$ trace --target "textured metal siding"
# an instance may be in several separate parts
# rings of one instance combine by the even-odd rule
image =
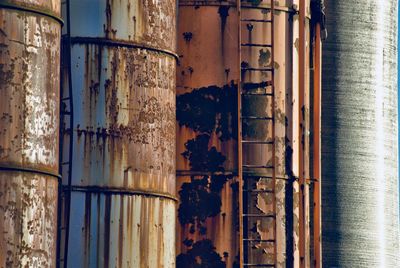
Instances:
[[[117,1],[84,1],[71,1],[71,60],[74,109],[74,157],[72,175],[72,195],[68,258],[68,267],[175,267],[175,220],[176,216],[175,183],[175,67],[176,63],[175,50],[176,4],[174,0],[162,1],[135,1],[131,0]]]
[[[56,258],[56,224],[57,220],[58,160],[59,93],[60,24],[56,19],[41,13],[52,13],[55,17],[60,11],[60,1],[0,1],[0,193],[0,266],[15,267],[54,267]]]
[[[328,38],[323,46],[322,143],[322,208],[323,267],[400,267],[398,219],[397,113],[397,1],[342,1],[326,1]]]
[[[178,49],[180,58],[177,74],[177,176],[177,190],[181,198],[180,208],[189,210],[190,217],[202,218],[206,213],[205,220],[190,222],[184,220],[178,222],[177,239],[178,267],[188,267],[184,260],[195,257],[194,262],[215,260],[214,267],[221,267],[217,259],[224,262],[227,267],[236,267],[238,254],[237,187],[235,177],[237,165],[236,134],[232,135],[229,131],[237,131],[235,124],[237,109],[236,105],[237,61],[237,22],[236,1],[186,1],[179,1]],[[288,14],[292,6],[292,1],[278,1],[276,13],[275,50],[275,63],[271,63],[269,54],[265,48],[261,49],[244,50],[243,59],[253,67],[267,67],[273,64],[276,68],[277,162],[277,174],[281,179],[277,181],[278,213],[278,261],[280,266],[285,266],[288,245],[291,253],[299,246],[292,241],[298,232],[298,217],[295,210],[298,205],[298,193],[289,197],[289,206],[294,205],[286,210],[287,193],[291,186],[287,187],[284,179],[292,166],[286,166],[287,154],[287,147],[294,148],[290,130],[295,122],[292,116],[295,112],[292,97],[292,87],[297,89],[298,84],[292,83],[298,73],[298,63],[292,63],[292,54],[298,45],[295,40],[298,36],[292,36],[292,16]],[[199,147],[195,150],[188,150],[188,144],[204,134],[208,135],[204,144],[211,156],[211,149],[225,157],[217,173],[226,175],[218,178],[212,176],[212,167],[198,164],[207,162]],[[245,114],[263,116],[271,114],[271,103],[265,98],[246,97],[243,101],[243,109]],[[252,30],[243,25],[243,43],[270,43],[269,26],[254,23]],[[256,160],[265,164],[270,153],[268,146],[258,148],[248,145],[245,161]],[[269,138],[270,129],[264,123],[247,126],[245,135],[250,139],[262,139]],[[254,234],[266,239],[271,238],[272,223],[267,220],[256,220],[249,229],[256,229]],[[243,2],[243,18],[262,19],[269,17],[268,11],[255,8],[252,4]],[[272,202],[271,196],[257,194],[250,203],[254,210],[270,211]],[[259,243],[252,260],[270,262],[272,247],[264,243]],[[269,79],[253,73],[245,77],[246,87]],[[215,248],[204,247],[198,251],[201,241],[210,240]],[[204,177],[211,183],[204,187],[197,186]],[[220,191],[214,191],[213,186],[219,179],[222,185]],[[259,180],[258,185],[260,189],[268,186],[268,181]],[[270,1],[264,1],[259,7],[267,7]],[[286,226],[287,212],[292,226]],[[226,111],[221,113],[219,106],[226,106]],[[212,251],[215,259],[207,258]],[[286,240],[288,232],[291,239],[290,243]],[[211,200],[214,194],[218,196],[217,200]],[[191,153],[191,159],[185,152]],[[191,199],[186,197],[192,193]],[[234,91],[234,96],[229,93]]]

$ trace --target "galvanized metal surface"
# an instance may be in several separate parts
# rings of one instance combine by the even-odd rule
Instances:
[[[326,1],[328,38],[323,46],[322,143],[322,176],[325,180],[322,185],[323,267],[400,267],[399,244],[397,134],[397,1],[340,1]]]
[[[209,151],[214,148],[226,158],[222,165],[224,174],[236,175],[236,137],[220,138],[218,109],[208,100],[207,95],[212,99],[219,95],[219,90],[228,91],[236,88],[235,84],[238,78],[237,55],[238,48],[237,39],[237,13],[234,7],[236,1],[219,2],[215,1],[180,1],[178,39],[180,62],[177,79],[178,109],[177,160],[178,183],[177,188],[182,194],[186,194],[188,187],[194,187],[193,178],[197,180],[202,179],[202,175],[210,176],[211,172],[205,167],[199,171],[199,165],[193,167],[194,162],[181,153],[187,151],[186,143],[205,133],[210,133],[210,137],[207,141]],[[297,62],[292,63],[292,52],[296,50],[298,44],[290,34],[293,26],[289,22],[291,2],[280,0],[276,13],[275,49],[276,87],[277,148],[278,178],[287,178],[292,162],[287,154],[294,147],[290,122],[296,122],[291,115],[295,113],[296,98],[292,100],[292,86],[299,85],[292,82],[298,72]],[[185,222],[178,225],[177,238],[178,257],[193,257],[193,244],[209,239],[222,260],[230,268],[237,259],[238,250],[237,231],[237,187],[234,179],[229,179],[218,193],[221,204],[219,212],[214,215],[208,215],[201,226],[207,229],[201,234],[202,229],[193,224]],[[276,184],[278,200],[278,267],[286,265],[287,246],[291,247],[289,255],[299,246],[292,241],[298,234],[298,217],[295,210],[298,205],[298,194],[292,194],[288,201],[286,182],[281,179]],[[243,102],[244,112],[253,115],[266,116],[271,113],[271,103],[265,98],[247,97]],[[268,29],[254,23],[253,27],[243,26],[244,43],[268,43]],[[244,52],[244,56],[251,67],[267,67],[272,65],[269,59],[267,48]],[[245,161],[256,160],[265,164],[270,160],[267,146],[256,149],[250,144]],[[246,128],[248,138],[268,140],[270,131],[265,125],[255,124]],[[272,211],[270,197],[258,194],[251,207],[265,212]],[[242,18],[265,19],[269,12],[257,9],[249,2]],[[264,240],[271,237],[269,220],[257,220],[256,225],[257,231]],[[259,256],[253,259],[268,261],[271,256],[269,246],[263,242],[258,245]],[[245,83],[259,83],[268,78],[253,74],[247,74]],[[206,209],[208,202],[200,198],[195,202],[179,205],[184,208],[192,206],[193,210],[203,204]],[[179,109],[181,101],[187,104],[183,111],[189,118],[193,111],[192,121],[185,118],[180,118]],[[234,101],[226,105],[232,120],[236,119]],[[196,119],[198,115],[203,115],[204,122],[216,122],[216,126],[209,126]],[[268,181],[259,181],[259,188],[268,187]],[[287,212],[293,226],[286,226]],[[285,204],[287,201],[295,206],[287,210]],[[287,234],[292,238],[291,242],[286,241]],[[202,190],[215,194],[206,187]],[[230,122],[230,129],[236,127]],[[216,105],[225,105],[223,101]],[[268,6],[266,1],[261,6]],[[213,177],[208,177],[212,184]],[[293,263],[292,257],[287,258]],[[294,15],[294,22],[298,21]],[[288,168],[285,161],[289,161]],[[289,174],[293,180],[293,173]],[[204,192],[188,191],[192,193]],[[217,116],[217,122],[213,116]]]
[[[38,12],[25,11],[26,6],[34,6],[38,11],[59,13],[60,1],[0,1],[0,139],[0,266],[5,267],[51,267],[55,266],[57,208],[58,162],[59,74],[60,24],[55,20]],[[12,4],[18,8],[11,8]]]
[[[174,234],[176,213],[175,180],[175,60],[175,12],[176,4],[174,0],[164,1],[93,1],[80,1],[71,1],[71,40],[72,44],[71,59],[74,114],[73,138],[74,156],[72,175],[72,195],[68,258],[68,267],[93,267],[102,266],[135,267],[175,267],[175,238]]]

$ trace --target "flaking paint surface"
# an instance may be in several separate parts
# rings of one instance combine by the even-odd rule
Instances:
[[[57,174],[58,170],[59,83],[59,63],[60,25],[54,20],[41,16],[9,9],[0,9],[0,165],[4,167],[23,168],[33,169],[29,172],[0,170],[0,267],[54,267],[56,256],[56,237],[58,181],[55,177],[36,174],[35,170]],[[48,3],[56,11],[60,1],[15,1],[16,4],[27,3],[35,5],[39,8],[49,8]]]

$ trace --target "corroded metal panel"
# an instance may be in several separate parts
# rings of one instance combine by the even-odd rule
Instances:
[[[71,1],[71,9],[73,18],[71,21],[71,37],[99,38],[105,38],[115,40],[125,41],[131,44],[135,43],[139,45],[153,47],[174,52],[176,48],[176,0],[165,0],[161,1],[147,0],[140,1],[134,0],[125,0],[121,1],[113,0],[103,0],[99,1],[89,0],[84,0],[80,1]]]
[[[175,1],[92,1],[79,1],[71,1],[71,67],[74,111],[73,142],[74,155],[71,186],[72,192],[70,222],[63,223],[70,225],[67,265],[71,267],[83,266],[88,267],[108,266],[129,267],[175,267],[175,220],[176,216],[175,181],[175,69],[176,62],[175,49]]]
[[[0,266],[29,266],[54,267],[56,258],[56,236],[58,181],[58,143],[59,109],[59,77],[60,25],[56,18],[42,14],[48,11],[57,14],[60,5],[58,1],[0,1],[0,193]]]
[[[169,55],[144,49],[99,46],[91,44],[77,45],[72,47],[72,55],[75,120],[74,151],[74,166],[72,180],[74,186],[87,187],[104,187],[155,192],[173,197],[175,193],[175,108],[175,70],[175,59]]]
[[[106,195],[101,193],[80,191],[72,193],[73,223],[70,228],[70,238],[72,245],[68,253],[69,262],[71,267],[168,267],[175,267],[175,247],[170,245],[175,240],[175,212],[176,208],[175,201],[170,199],[147,197],[140,195],[120,195],[110,194]]]
[[[181,203],[178,211],[177,250],[178,258],[177,263],[178,267],[187,267],[189,258],[206,258],[202,254],[215,253],[215,265],[220,265],[222,261],[229,267],[237,265],[238,249],[239,244],[237,231],[238,225],[237,183],[235,177],[237,170],[236,129],[235,121],[237,116],[236,97],[238,74],[237,58],[238,42],[236,1],[184,1],[179,2],[178,48],[180,57],[180,63],[177,73],[177,158],[178,190]],[[279,179],[276,184],[278,203],[278,264],[285,267],[287,245],[294,246],[286,241],[287,233],[286,219],[287,213],[292,214],[293,209],[286,210],[287,193],[286,181],[287,173],[291,166],[286,163],[287,147],[291,150],[292,145],[287,143],[287,123],[291,122],[292,104],[291,94],[292,80],[292,56],[290,10],[291,4],[287,1],[280,1],[276,11],[275,52],[275,63],[271,63],[268,48],[244,50],[242,57],[251,67],[263,67],[276,66],[276,91],[277,175]],[[267,116],[271,114],[271,102],[266,98],[247,97],[243,102],[243,111],[249,115]],[[243,43],[270,43],[268,26],[255,25],[243,26]],[[249,139],[270,139],[270,126],[256,124],[247,127],[244,131]],[[260,148],[248,147],[245,161],[254,160],[266,163],[271,152],[267,145]],[[267,19],[270,12],[257,8],[249,2],[244,4],[242,18]],[[247,74],[244,80],[246,90],[256,92],[269,77],[254,74]],[[265,211],[272,210],[272,197],[258,194],[250,205],[255,209]],[[257,234],[264,239],[271,238],[272,223],[266,220],[254,222]],[[261,242],[258,246],[258,260],[272,258],[273,248]],[[259,189],[269,186],[268,180],[258,180]],[[216,167],[207,165],[207,159],[220,165]],[[258,7],[268,7],[270,1],[265,1]],[[212,188],[215,184],[220,184],[220,188]],[[292,196],[289,204],[293,204]],[[185,217],[185,211],[189,216]]]
[[[397,1],[342,1],[326,1],[328,38],[323,47],[322,102],[322,175],[323,179],[322,190],[322,233],[323,267],[400,267],[399,242],[397,137],[397,26]]]
[[[56,236],[58,181],[51,176],[19,171],[2,171],[0,174],[0,202],[1,206],[0,213],[0,230],[2,230],[0,244],[0,261],[2,267],[55,267],[56,255]]]

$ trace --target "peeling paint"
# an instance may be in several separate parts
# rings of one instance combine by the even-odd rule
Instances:
[[[50,17],[32,12],[24,12],[25,8],[33,8],[47,12],[59,13],[60,1],[37,1],[10,1],[9,4],[18,5],[22,10],[0,8],[0,199],[0,267],[54,267],[56,259],[56,247],[58,182],[57,178],[58,166],[59,92],[60,40],[61,25]]]
[[[72,201],[69,239],[68,266],[143,267],[175,267],[175,238],[176,200],[175,167],[175,74],[176,60],[174,54],[175,48],[176,0],[160,1],[107,0],[97,1],[71,1],[71,27],[72,43],[71,58],[74,111],[74,157],[72,175]],[[96,22],[90,25],[87,21]]]

